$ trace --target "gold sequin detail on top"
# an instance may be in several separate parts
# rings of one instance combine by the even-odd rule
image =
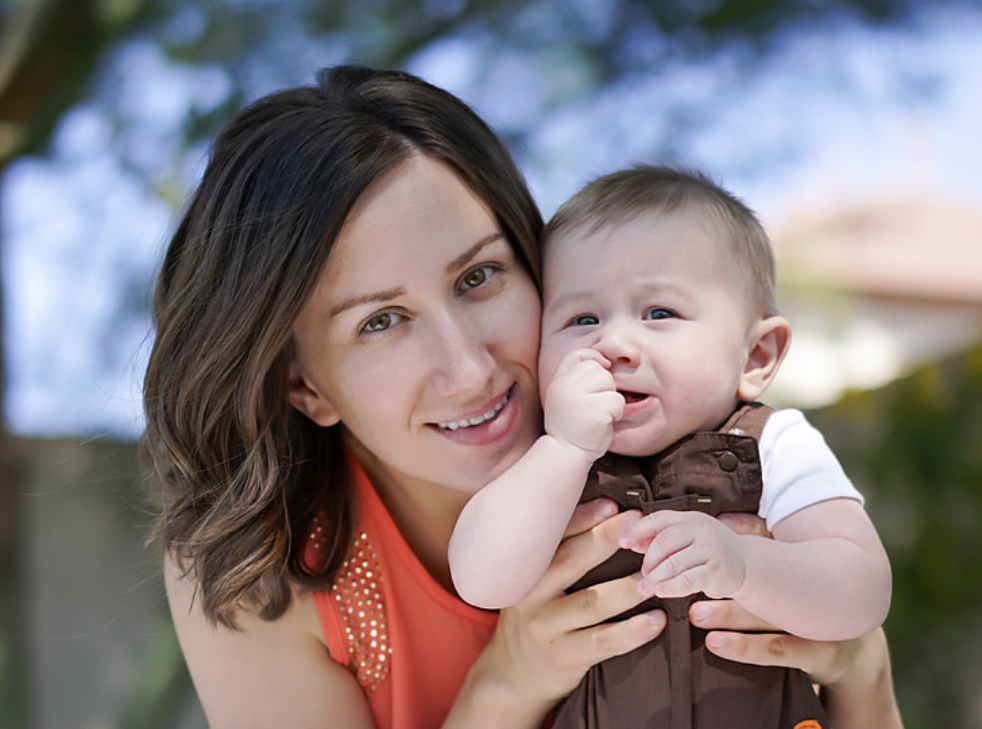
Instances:
[[[337,602],[344,622],[348,648],[349,665],[362,687],[369,692],[375,691],[389,675],[392,648],[389,640],[382,586],[382,580],[375,554],[369,542],[366,533],[356,534],[349,556],[343,565],[331,589],[332,595]]]

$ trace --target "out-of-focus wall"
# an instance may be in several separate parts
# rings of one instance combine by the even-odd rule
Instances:
[[[23,643],[27,658],[28,716],[33,729],[101,729],[106,727],[194,729],[205,726],[177,649],[155,557],[142,546],[149,518],[144,506],[135,444],[122,442],[30,439],[22,441],[22,476],[18,496],[20,536],[20,588],[24,606]]]

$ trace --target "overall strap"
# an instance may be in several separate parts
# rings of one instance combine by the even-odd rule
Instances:
[[[719,430],[721,432],[736,435],[748,435],[759,441],[765,425],[768,419],[775,409],[760,402],[755,401],[741,404]]]

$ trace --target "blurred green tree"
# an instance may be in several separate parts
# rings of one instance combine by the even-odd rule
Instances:
[[[41,150],[63,113],[78,101],[107,45],[138,17],[143,8],[142,0],[121,0],[111,3],[94,0],[25,0],[19,3],[4,5],[0,21],[0,185],[5,167],[17,156]],[[22,602],[18,585],[17,542],[19,510],[16,497],[22,452],[0,418],[0,729],[28,727],[22,634]],[[0,413],[3,405],[4,351],[0,335]],[[0,285],[0,314],[4,304]]]
[[[868,509],[881,534],[891,560],[894,577],[893,603],[886,626],[895,668],[895,684],[907,728],[946,727],[972,729],[982,726],[978,694],[982,671],[978,656],[982,648],[982,451],[982,346],[937,363],[929,364],[879,390],[851,393],[835,404],[809,415],[822,431],[859,489],[868,496]]]

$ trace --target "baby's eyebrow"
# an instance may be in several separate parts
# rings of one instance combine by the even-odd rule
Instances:
[[[553,300],[548,303],[548,307],[552,309],[564,309],[573,306],[582,306],[590,301],[590,292],[587,290],[571,290],[558,295]]]
[[[405,290],[401,287],[355,297],[344,300],[333,307],[329,313],[329,317],[334,317],[348,310],[361,305],[371,303],[385,303],[405,294]]]
[[[454,272],[465,266],[476,257],[483,248],[505,238],[501,232],[496,232],[483,238],[447,264],[446,271],[449,274]]]

